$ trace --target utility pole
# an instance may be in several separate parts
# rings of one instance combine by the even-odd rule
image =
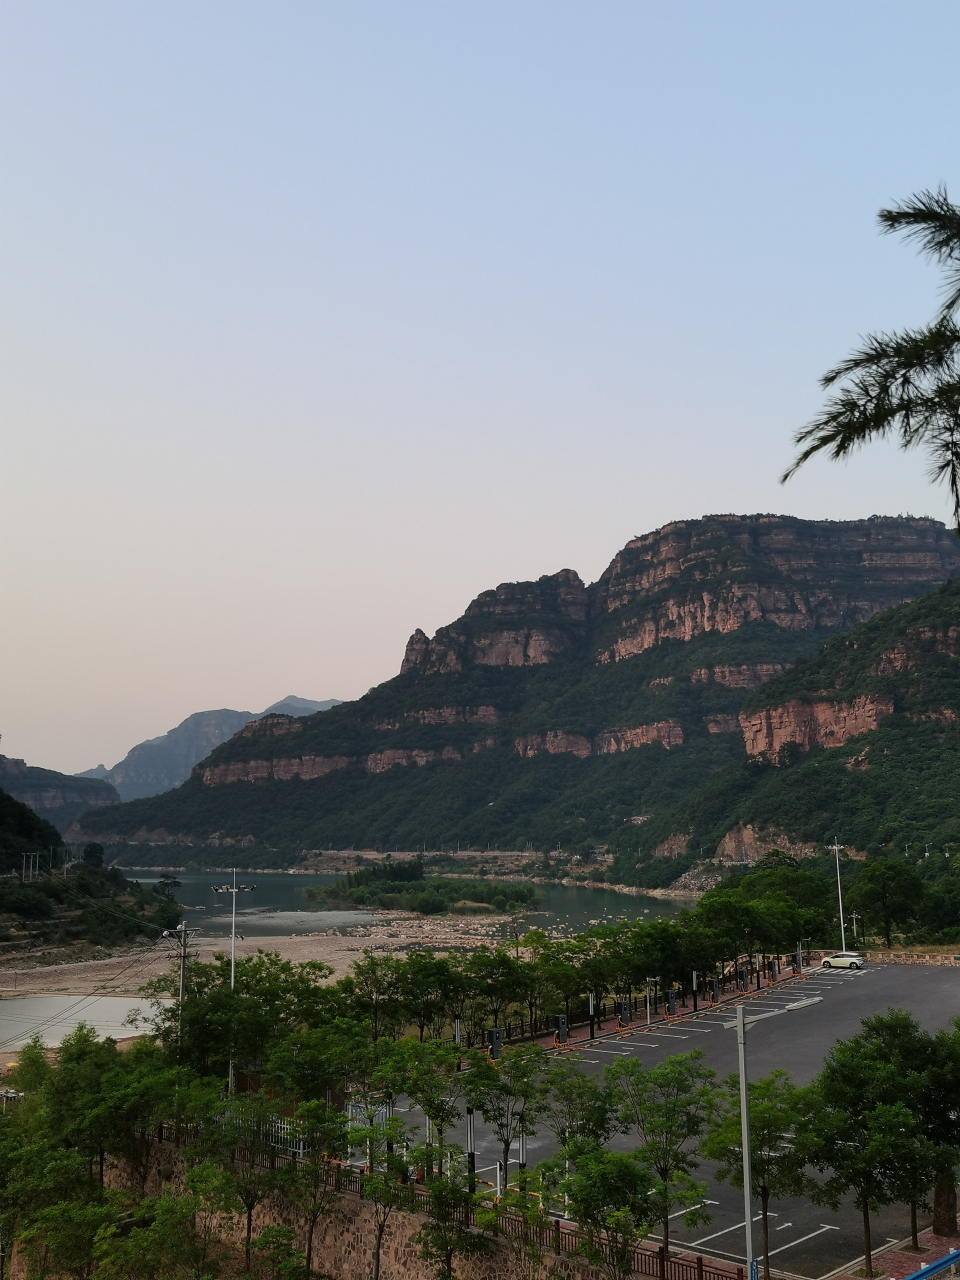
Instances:
[[[188,953],[188,948],[191,936],[194,936],[201,931],[188,929],[185,920],[180,923],[176,930],[165,930],[162,936],[169,939],[175,939],[177,947],[177,952],[175,956],[179,961],[178,1037],[178,1057],[182,1057],[182,1019],[186,985],[186,972]]]

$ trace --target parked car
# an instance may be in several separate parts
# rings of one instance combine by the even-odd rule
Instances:
[[[858,969],[862,968],[864,963],[863,958],[859,953],[850,951],[842,951],[822,960],[822,968],[828,968],[835,967],[839,968]]]

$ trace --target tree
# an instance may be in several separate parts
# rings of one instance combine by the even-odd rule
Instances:
[[[549,1178],[544,1178],[543,1173],[549,1172],[545,1163],[531,1174],[523,1173],[505,1187],[499,1201],[494,1204],[477,1202],[476,1219],[479,1227],[488,1232],[500,1232],[523,1280],[540,1280],[547,1253],[547,1243],[552,1224],[548,1210]],[[509,1221],[509,1228],[505,1230],[502,1223],[505,1219]]]
[[[264,1280],[303,1280],[310,1272],[305,1272],[304,1261],[295,1244],[294,1232],[289,1227],[273,1225],[263,1229],[254,1243],[254,1249],[257,1254],[260,1265],[257,1269]]]
[[[911,1112],[903,1105],[878,1105],[861,1111],[841,1110],[830,1105],[821,1091],[798,1130],[798,1156],[826,1175],[823,1182],[814,1186],[811,1192],[812,1199],[837,1210],[844,1195],[850,1194],[862,1217],[866,1276],[873,1276],[870,1214],[885,1205],[909,1199],[920,1169],[929,1155],[926,1142],[919,1133]]]
[[[436,1280],[452,1280],[454,1257],[476,1255],[489,1250],[489,1241],[470,1229],[470,1212],[474,1202],[462,1154],[452,1147],[449,1153],[447,1173],[427,1176],[425,1184],[426,1196],[418,1200],[417,1209],[427,1215],[427,1221],[422,1225],[414,1238],[419,1257],[434,1266]]]
[[[924,884],[916,869],[902,860],[879,859],[863,864],[853,887],[847,894],[849,905],[862,913],[867,923],[876,926],[883,935],[888,948],[892,945],[891,937],[894,926],[909,921],[915,917],[924,897]]]
[[[762,1246],[765,1280],[769,1280],[769,1200],[801,1194],[804,1186],[804,1170],[793,1143],[794,1129],[803,1114],[808,1092],[793,1086],[786,1071],[777,1069],[770,1075],[748,1083],[752,1185],[752,1194],[760,1200],[762,1227]],[[743,1187],[743,1162],[739,1077],[732,1075],[725,1080],[723,1102],[700,1149],[706,1157],[718,1162],[718,1180],[730,1179],[734,1186]]]
[[[898,436],[901,449],[926,448],[932,478],[947,481],[954,508],[954,519],[960,529],[960,331],[955,318],[960,302],[960,208],[949,201],[945,187],[934,192],[924,191],[897,206],[879,211],[878,219],[883,233],[902,232],[921,247],[919,251],[945,268],[945,298],[938,316],[929,324],[913,330],[869,336],[863,346],[821,378],[822,388],[837,388],[821,413],[795,436],[795,443],[804,447],[782,478],[785,482],[807,459],[824,450],[834,460],[846,457],[869,440]]]
[[[20,1233],[19,1240],[27,1261],[27,1280],[44,1280],[48,1277],[66,1275],[78,1280],[90,1280],[96,1263],[95,1250],[98,1234],[118,1216],[118,1207],[111,1202],[81,1201],[66,1201],[40,1209],[32,1215],[27,1226]]]
[[[633,1270],[633,1257],[636,1246],[646,1237],[657,1218],[659,1209],[655,1175],[638,1152],[623,1153],[607,1151],[593,1144],[585,1144],[571,1151],[575,1172],[560,1174],[561,1166],[556,1162],[557,1190],[568,1201],[574,1217],[584,1236],[579,1252],[594,1266],[604,1271],[610,1280],[624,1280]]]
[[[819,1078],[819,1090],[834,1108],[855,1114],[879,1104],[904,1105],[909,1109],[921,1135],[931,1144],[929,1161],[917,1167],[915,1184],[902,1190],[911,1207],[912,1235],[917,1244],[916,1208],[933,1182],[934,1231],[946,1237],[957,1233],[955,1170],[960,1154],[960,1028],[955,1025],[931,1037],[905,1010],[893,1010],[862,1020],[862,1030],[847,1041],[838,1043],[828,1054]]]
[[[474,1050],[470,1055],[470,1071],[467,1083],[466,1098],[470,1105],[481,1112],[484,1120],[494,1131],[501,1146],[504,1184],[508,1175],[510,1146],[521,1136],[531,1136],[542,1112],[545,1092],[544,1075],[548,1060],[545,1051],[538,1045],[524,1045],[505,1051],[499,1060],[493,1061],[486,1055]]]
[[[468,1074],[460,1071],[460,1048],[435,1040],[422,1043],[405,1041],[406,1050],[400,1060],[399,1069],[403,1080],[402,1089],[421,1110],[438,1137],[438,1171],[443,1172],[445,1133],[460,1119],[460,1110],[457,1104],[467,1088]],[[427,1168],[432,1170],[433,1158],[431,1134],[427,1133]]]
[[[86,864],[93,867],[99,868],[103,866],[105,854],[105,850],[102,844],[95,842],[91,842],[86,844],[82,852],[82,861]]]
[[[257,1207],[289,1179],[288,1170],[275,1168],[274,1130],[279,1116],[274,1103],[261,1093],[232,1097],[222,1102],[203,1128],[197,1143],[200,1154],[214,1156],[227,1176],[222,1188],[222,1207],[226,1210],[240,1211],[244,1218],[246,1270],[250,1271],[253,1215]]]
[[[407,1127],[394,1116],[383,1122],[375,1120],[370,1124],[354,1130],[354,1140],[364,1145],[367,1153],[368,1165],[363,1182],[363,1197],[372,1205],[374,1222],[373,1263],[372,1280],[379,1280],[380,1274],[383,1237],[389,1220],[395,1210],[409,1201],[409,1190],[406,1184],[409,1170],[407,1159],[398,1149],[405,1149],[408,1132]]]
[[[284,1189],[287,1200],[296,1205],[306,1223],[305,1269],[308,1279],[312,1272],[314,1235],[320,1219],[329,1212],[341,1193],[339,1166],[333,1163],[346,1155],[348,1139],[348,1122],[343,1112],[315,1099],[301,1104],[293,1118],[291,1138],[300,1144],[302,1155],[293,1168]]]
[[[605,1074],[613,1089],[623,1124],[636,1132],[639,1142],[638,1157],[657,1175],[651,1193],[651,1204],[656,1206],[662,1226],[664,1259],[669,1258],[669,1233],[671,1212],[678,1206],[690,1210],[684,1219],[689,1227],[708,1220],[710,1216],[693,1208],[705,1195],[705,1185],[695,1181],[691,1172],[697,1167],[696,1152],[698,1142],[713,1113],[715,1103],[714,1072],[703,1065],[701,1050],[669,1057],[662,1063],[648,1070],[636,1059],[625,1059],[605,1068]]]

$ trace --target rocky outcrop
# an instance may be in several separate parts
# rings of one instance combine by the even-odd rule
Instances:
[[[113,785],[101,779],[76,777],[55,771],[27,765],[24,760],[0,756],[0,788],[64,833],[76,817],[85,810],[121,804],[120,797]]]
[[[849,702],[792,700],[781,706],[770,707],[754,713],[740,713],[739,720],[747,753],[751,756],[766,755],[772,758],[788,743],[795,743],[805,752],[815,745],[826,747],[838,747],[859,734],[877,729],[882,718],[894,712],[893,698],[882,695],[866,694],[854,698]]]
[[[669,639],[688,641],[705,632],[729,633],[749,622],[765,620],[787,630],[847,627],[923,593],[960,571],[960,553],[956,539],[940,522],[924,519],[875,518],[853,522],[803,521],[781,516],[729,516],[677,522],[630,541],[617,556],[592,591],[594,615],[609,617],[614,635],[596,652],[599,662],[619,662]]]
[[[404,724],[418,723],[427,726],[450,725],[462,723],[489,725],[497,722],[499,714],[494,706],[465,707],[449,706],[408,712],[398,719],[376,721],[374,727],[380,730],[396,730]]]
[[[718,714],[704,717],[704,721],[709,733],[713,734],[734,733],[740,730],[738,716],[730,714]]]
[[[678,857],[686,855],[689,836],[692,832],[676,833],[669,836],[663,841],[658,844],[654,850],[654,857]]]
[[[756,663],[735,665],[719,665],[712,668],[696,668],[691,673],[691,681],[695,683],[706,683],[710,681],[725,687],[754,691],[784,670],[783,663]]]
[[[199,765],[194,771],[205,786],[217,786],[239,782],[260,782],[272,779],[283,780],[301,779],[310,780],[323,777],[332,772],[349,766],[354,760],[345,756],[301,756],[229,762],[205,767]]]
[[[684,740],[682,725],[676,721],[664,721],[630,728],[624,728],[608,731],[598,736],[596,746],[597,754],[612,754],[628,750],[637,746],[658,743],[667,748],[682,745]]]
[[[436,760],[461,760],[461,753],[455,747],[446,746],[441,751],[389,749],[385,751],[372,753],[366,757],[365,766],[368,772],[376,774],[385,772],[389,769],[398,766],[408,766],[412,764],[421,767]]]
[[[642,745],[659,744],[667,748],[682,745],[684,740],[682,725],[674,720],[602,732],[593,739],[580,735],[555,731],[518,738],[515,743],[515,748],[520,757],[531,758],[542,752],[551,754],[570,753],[583,758],[593,755],[607,755],[628,750]]]
[[[547,734],[539,734],[518,738],[515,743],[517,754],[524,758],[531,758],[543,752],[550,754],[573,754],[584,759],[593,754],[593,745],[590,739],[582,735],[570,734],[559,731],[547,731]]]
[[[446,674],[465,670],[471,666],[518,667],[540,666],[561,656],[584,638],[588,606],[587,592],[581,578],[569,569],[533,582],[505,583],[476,597],[458,621],[439,630],[431,641],[420,628],[409,639],[400,673]]]
[[[303,727],[303,721],[283,714],[276,714],[249,721],[239,732],[240,737],[277,737],[301,731]]]
[[[798,859],[818,856],[825,847],[816,843],[793,840],[783,832],[773,827],[755,828],[749,823],[739,823],[724,836],[717,847],[713,861],[723,863],[754,863],[770,851],[775,850],[789,854]],[[865,854],[847,846],[846,856],[856,859],[863,859]]]

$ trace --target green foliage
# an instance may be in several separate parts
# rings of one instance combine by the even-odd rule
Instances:
[[[420,1228],[413,1240],[419,1257],[433,1266],[433,1273],[437,1280],[452,1280],[455,1257],[477,1256],[489,1250],[489,1239],[470,1230],[470,1214],[474,1201],[462,1154],[458,1150],[450,1149],[446,1173],[428,1176],[425,1182],[426,1197],[418,1203],[418,1209],[426,1214],[427,1220]]]
[[[348,875],[333,884],[307,887],[306,896],[316,901],[353,906],[410,910],[426,915],[441,914],[486,904],[496,910],[513,912],[534,907],[539,899],[536,889],[531,884],[439,878],[423,879],[422,864],[419,860],[412,863],[383,864]],[[411,873],[401,877],[396,873],[409,868]]]
[[[567,1199],[571,1213],[585,1237],[579,1250],[590,1264],[602,1270],[609,1280],[625,1280],[633,1271],[633,1253],[638,1244],[646,1237],[657,1218],[656,1176],[638,1152],[612,1152],[588,1143],[573,1152],[573,1170],[560,1172],[560,1163],[555,1164],[556,1195]]]
[[[769,1280],[769,1201],[802,1194],[806,1186],[802,1159],[792,1140],[796,1127],[806,1118],[811,1098],[810,1090],[796,1089],[785,1070],[778,1069],[762,1079],[748,1082],[748,1096],[752,1182],[751,1192],[760,1202],[762,1226],[762,1251],[765,1279]],[[701,1147],[703,1154],[718,1163],[717,1177],[743,1188],[743,1154],[739,1076],[731,1075],[725,1080],[722,1101]]]

